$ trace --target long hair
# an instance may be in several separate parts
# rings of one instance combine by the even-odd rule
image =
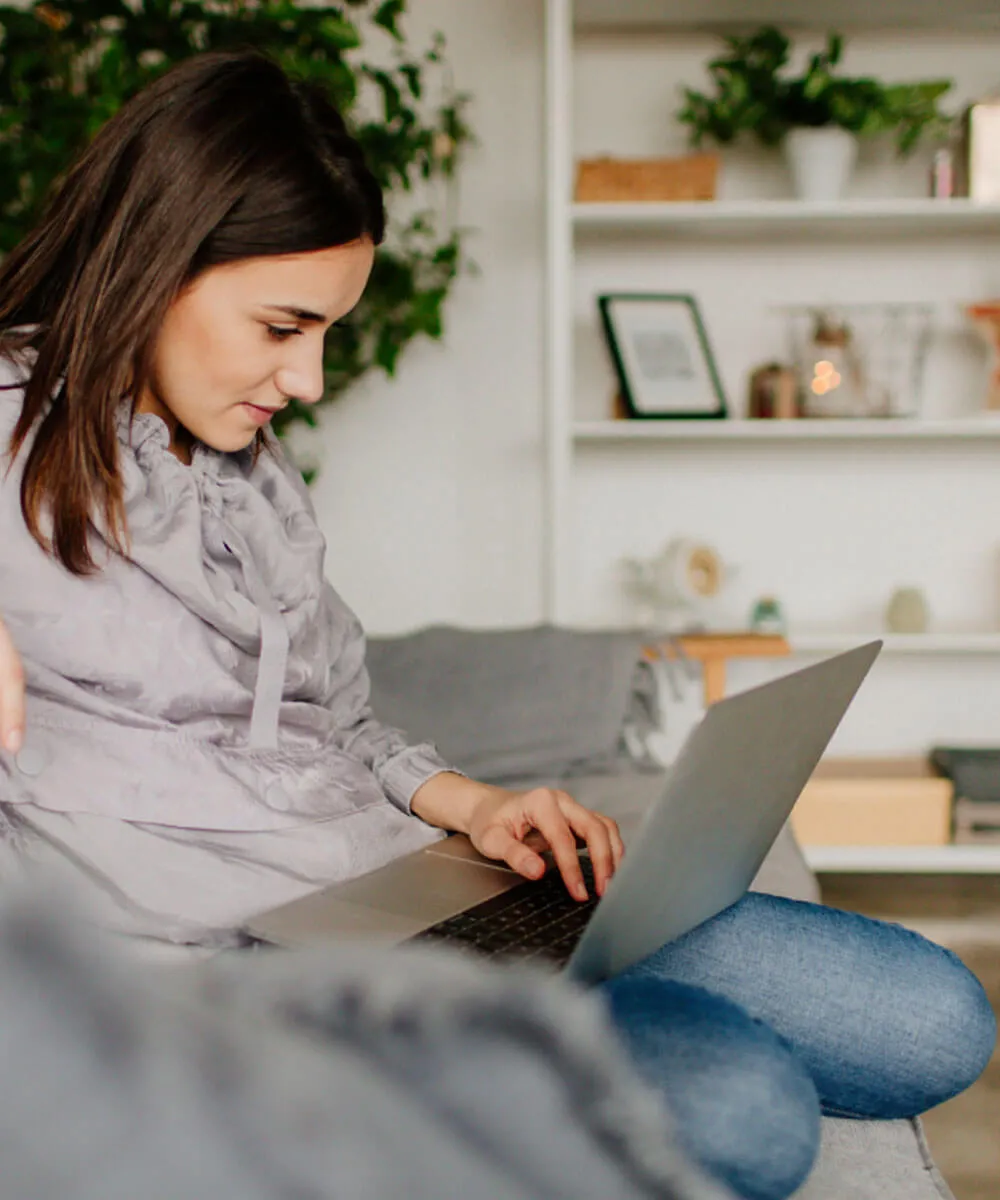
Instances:
[[[84,575],[98,569],[88,547],[89,524],[100,513],[115,549],[124,553],[128,538],[118,457],[117,416],[124,399],[138,397],[149,380],[157,335],[171,302],[192,281],[211,267],[257,256],[303,253],[348,243],[366,235],[379,244],[386,233],[382,194],[341,117],[319,88],[290,80],[278,65],[257,52],[203,54],[185,61],[135,95],[104,125],[58,186],[39,225],[0,263],[0,354],[31,348],[34,359],[9,449],[12,461],[37,423],[37,432],[26,461],[21,490],[23,518],[34,539],[73,573]],[[49,514],[51,533],[42,531],[42,514]]]

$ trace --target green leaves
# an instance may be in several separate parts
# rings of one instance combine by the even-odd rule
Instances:
[[[398,27],[398,22],[405,11],[405,0],[382,0],[372,18],[374,24],[381,27],[387,31],[399,42],[403,42],[403,36]]]
[[[790,45],[788,38],[774,26],[766,26],[746,37],[732,36],[725,39],[727,52],[707,64],[716,94],[707,95],[690,88],[683,89],[683,102],[676,119],[690,127],[690,142],[697,146],[707,139],[726,145],[748,132],[767,145],[777,145],[792,127],[836,125],[862,136],[895,133],[899,154],[908,154],[925,135],[939,135],[948,129],[952,120],[939,110],[938,101],[953,86],[950,80],[939,80],[886,86],[871,78],[839,77],[833,72],[843,56],[844,40],[840,34],[830,33],[823,51],[812,54],[802,75],[789,78],[779,74],[789,61]]]
[[[340,15],[323,16],[318,23],[317,30],[329,46],[344,51],[356,48],[361,45],[361,37],[356,25]]]
[[[394,196],[452,184],[464,149],[474,140],[466,120],[469,97],[447,88],[435,105],[426,97],[441,94],[440,79],[446,79],[445,40],[439,32],[421,51],[408,48],[404,27],[406,0],[344,0],[340,3],[300,7],[291,0],[37,0],[29,9],[0,5],[0,253],[17,244],[37,220],[49,188],[98,129],[133,94],[175,63],[200,51],[253,46],[273,56],[292,76],[322,85],[353,126],[373,171],[383,186],[391,219]],[[439,211],[424,209],[404,223],[396,222],[389,247],[380,248],[369,286],[355,313],[328,333],[325,352],[326,404],[374,367],[395,374],[402,353],[415,336],[442,337],[444,307],[454,279],[464,266],[461,236]],[[316,408],[295,403],[274,421],[278,433],[297,422],[316,427]],[[392,53],[367,61],[364,44],[369,30],[392,40]],[[359,104],[362,92],[372,88],[378,101],[376,116]]]

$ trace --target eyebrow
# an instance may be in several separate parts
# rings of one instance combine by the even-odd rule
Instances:
[[[270,304],[265,306],[271,310],[281,312],[305,322],[323,324],[327,323],[327,318],[324,314],[301,308],[294,306],[290,306],[274,304]]]

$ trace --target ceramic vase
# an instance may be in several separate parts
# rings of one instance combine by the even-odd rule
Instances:
[[[792,129],[784,139],[784,151],[792,177],[795,194],[799,199],[812,202],[837,201],[843,197],[856,160],[858,145],[856,136],[836,126],[804,127]]]
[[[886,612],[886,627],[888,632],[899,634],[919,634],[927,632],[929,621],[929,610],[925,594],[918,587],[903,587],[896,590],[890,599]]]

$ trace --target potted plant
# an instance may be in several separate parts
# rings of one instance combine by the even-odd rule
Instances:
[[[855,160],[859,137],[894,134],[898,152],[906,156],[926,134],[942,135],[950,129],[952,120],[939,110],[938,101],[953,85],[948,79],[886,85],[870,77],[847,77],[834,74],[843,54],[844,40],[840,34],[831,33],[823,50],[811,55],[802,75],[781,74],[789,62],[790,40],[774,26],[765,26],[749,36],[726,37],[727,52],[708,63],[715,90],[714,96],[684,88],[685,103],[677,115],[680,122],[690,127],[690,140],[695,147],[708,138],[725,145],[750,132],[767,146],[783,145],[799,199],[836,200],[844,193]]]

